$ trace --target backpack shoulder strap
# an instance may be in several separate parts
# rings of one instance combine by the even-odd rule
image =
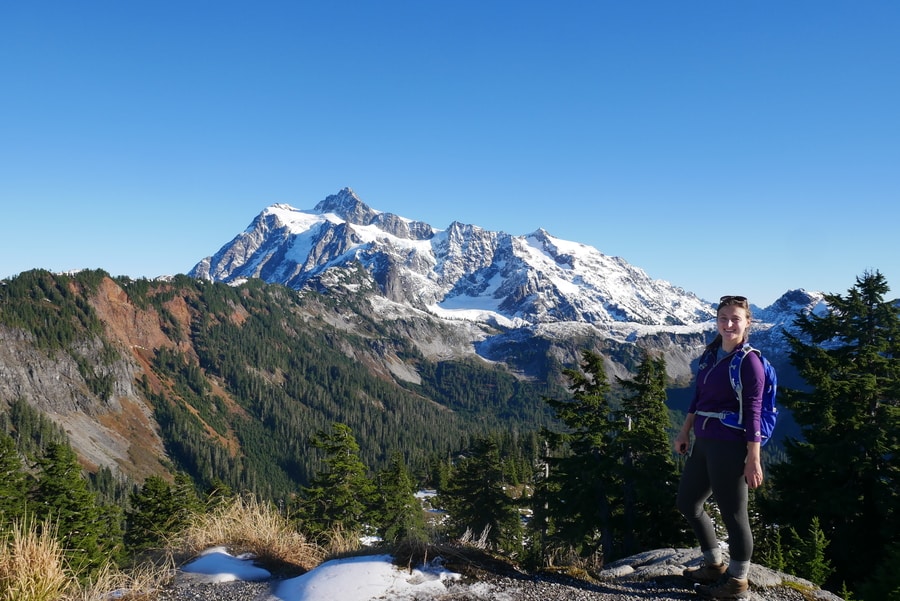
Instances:
[[[751,352],[761,353],[757,349],[753,348],[749,343],[745,343],[742,347],[735,352],[731,360],[729,367],[729,378],[739,404],[738,411],[738,424],[742,423],[743,415],[741,369],[743,359]]]

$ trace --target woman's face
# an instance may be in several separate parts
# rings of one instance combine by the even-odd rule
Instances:
[[[746,309],[738,305],[728,305],[719,309],[717,313],[717,329],[722,338],[723,346],[730,350],[745,340],[747,330],[750,324],[750,320]]]

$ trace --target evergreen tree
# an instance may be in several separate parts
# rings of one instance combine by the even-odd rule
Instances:
[[[517,507],[506,491],[499,448],[496,442],[485,437],[475,441],[469,453],[457,463],[446,490],[439,491],[441,504],[448,512],[455,535],[460,535],[468,529],[475,538],[485,536],[488,543],[508,552],[521,551],[522,537],[521,524]]]
[[[107,466],[100,466],[95,473],[88,473],[88,480],[90,489],[95,492],[99,503],[124,507],[131,492],[135,487],[134,481],[129,477],[123,474],[115,472]]]
[[[309,534],[327,534],[337,531],[361,533],[375,500],[375,488],[359,455],[359,447],[348,425],[340,423],[333,423],[330,431],[321,431],[312,439],[311,444],[324,453],[325,471],[316,475],[310,486],[302,489],[297,516],[301,521],[301,528]]]
[[[452,463],[448,455],[432,454],[427,463],[427,472],[425,480],[429,485],[438,490],[446,488],[449,480]]]
[[[782,539],[782,529],[777,526],[771,526],[762,532],[762,535],[754,530],[753,534],[754,540],[754,553],[757,559],[758,563],[774,570],[784,572],[787,568],[787,562],[784,555],[784,545]]]
[[[679,476],[673,459],[668,430],[670,425],[666,399],[666,367],[664,358],[645,355],[633,379],[618,379],[625,391],[618,414],[624,429],[617,435],[615,447],[621,458],[622,510],[621,520],[622,552],[626,555],[663,546],[671,546],[682,542],[682,520],[674,505]]]
[[[147,478],[141,488],[132,492],[130,499],[130,509],[126,512],[127,526],[125,541],[129,551],[135,553],[158,547],[170,536],[188,525],[193,514],[197,511],[199,504],[191,486],[186,490],[182,483],[171,485],[161,477],[153,475]]]
[[[23,517],[25,513],[28,482],[13,438],[5,433],[0,433],[0,524],[10,524],[13,520]]]
[[[787,568],[790,572],[800,576],[818,585],[823,585],[833,571],[829,562],[825,556],[825,551],[829,544],[820,526],[818,517],[813,516],[808,529],[806,538],[799,536],[795,529],[790,529],[792,540],[791,551],[788,557]]]
[[[40,473],[33,496],[36,518],[41,521],[48,520],[56,525],[61,545],[74,572],[84,577],[90,577],[104,562],[105,556],[118,546],[119,541],[115,539],[115,532],[108,532],[108,522],[104,520],[104,513],[98,505],[94,496],[89,490],[74,451],[67,445],[54,443],[50,445],[40,463]]]
[[[819,517],[822,529],[831,541],[827,555],[836,571],[833,583],[847,582],[855,589],[873,571],[873,562],[884,558],[889,545],[900,539],[900,481],[898,477],[900,444],[900,307],[883,299],[889,289],[883,276],[877,272],[859,277],[846,296],[826,294],[827,314],[803,313],[796,318],[799,335],[786,334],[791,347],[791,360],[810,387],[806,391],[788,391],[782,396],[801,428],[804,440],[786,440],[787,462],[772,467],[775,498],[769,509],[776,523],[800,529],[807,527],[812,512]]]
[[[548,404],[565,427],[562,431],[545,431],[551,451],[547,458],[548,474],[535,494],[535,526],[541,530],[539,538],[545,548],[563,550],[568,548],[585,557],[602,550],[603,559],[607,561],[614,557],[613,522],[613,508],[621,506],[621,483],[617,477],[619,460],[612,447],[615,432],[622,427],[613,421],[609,401],[610,387],[604,368],[603,359],[599,354],[586,350],[582,354],[581,370],[570,368],[563,371],[570,381],[571,398],[565,400],[547,399]]]
[[[101,566],[108,561],[115,565],[123,565],[129,556],[129,550],[124,547],[124,509],[119,505],[111,503],[101,503],[95,493],[92,493],[97,503],[98,514],[99,514],[97,527],[101,535],[99,540],[104,558],[101,562]]]
[[[190,519],[191,514],[201,513],[204,509],[204,505],[198,495],[197,489],[194,482],[188,474],[184,472],[179,471],[174,474],[172,488],[179,501],[180,511],[185,517],[183,521],[187,523]]]
[[[214,477],[206,490],[203,502],[197,507],[197,511],[205,510],[210,511],[227,503],[235,496],[233,490],[218,477]],[[196,491],[192,482],[187,474],[180,472],[176,475],[176,487],[183,491],[189,498],[196,497]]]
[[[415,496],[415,486],[400,453],[394,453],[388,467],[380,472],[378,479],[378,499],[375,516],[381,538],[391,543],[403,540],[422,541],[426,539],[424,515],[421,504]]]

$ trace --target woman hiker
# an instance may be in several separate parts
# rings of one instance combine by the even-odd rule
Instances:
[[[688,455],[678,489],[677,506],[692,528],[699,541],[704,560],[703,565],[684,570],[685,577],[699,584],[697,591],[700,596],[713,599],[744,599],[749,596],[748,579],[753,543],[748,514],[748,489],[760,486],[763,480],[760,452],[760,414],[765,377],[762,362],[756,353],[748,353],[741,365],[741,380],[743,384],[743,430],[726,426],[714,414],[737,410],[738,404],[729,375],[730,356],[747,342],[751,319],[749,303],[744,296],[722,296],[717,308],[717,336],[707,347],[700,360],[693,399],[683,426],[674,442],[676,452]],[[704,504],[713,494],[728,533],[729,563],[725,565],[710,516],[705,511]],[[694,434],[693,449],[690,444],[691,430]]]

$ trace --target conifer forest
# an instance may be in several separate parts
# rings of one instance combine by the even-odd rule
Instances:
[[[63,276],[36,269],[1,282],[0,329],[7,345],[45,365],[72,365],[71,370],[46,376],[83,382],[78,398],[35,400],[4,388],[0,397],[0,530],[21,519],[54,517],[69,562],[88,574],[110,557],[123,564],[184,525],[185,516],[231,495],[250,495],[273,504],[312,537],[340,529],[393,541],[481,535],[492,550],[530,566],[579,559],[601,564],[645,550],[696,544],[674,503],[682,459],[672,452],[672,439],[684,416],[670,407],[665,357],[650,351],[635,354],[630,377],[608,376],[601,351],[583,348],[577,364],[563,365],[547,357],[540,378],[524,378],[501,365],[472,359],[436,361],[357,306],[351,294],[342,299],[251,281],[234,287],[178,276],[165,282],[111,277],[101,270]],[[805,385],[779,389],[779,404],[788,411],[801,434],[764,447],[766,483],[750,494],[755,562],[806,578],[828,589],[868,601],[893,598],[900,592],[900,477],[900,307],[878,271],[862,273],[844,294],[826,294],[827,314],[797,314],[793,333],[785,333],[791,362]],[[98,421],[110,420],[111,406],[127,387],[147,405],[158,440],[123,423],[107,425],[165,451],[132,473],[78,457],[66,424],[48,417],[68,402]],[[94,300],[112,291],[123,316],[116,327],[133,334],[149,322],[155,343],[125,345]],[[414,492],[434,489],[431,505],[446,511],[446,522],[427,522]],[[375,356],[413,367],[417,377],[394,378],[372,363]],[[336,314],[358,320],[352,330],[340,327]]]

